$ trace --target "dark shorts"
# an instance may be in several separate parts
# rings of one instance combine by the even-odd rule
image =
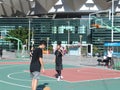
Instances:
[[[107,57],[107,58],[109,61],[112,60],[112,57]]]
[[[56,70],[63,70],[63,65],[56,65]]]
[[[40,72],[36,71],[35,72],[31,72],[31,75],[32,79],[38,79],[36,80],[40,79]]]

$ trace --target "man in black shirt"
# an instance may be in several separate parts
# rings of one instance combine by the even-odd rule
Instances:
[[[39,47],[34,50],[33,53],[33,54],[30,66],[30,71],[32,78],[32,90],[36,90],[39,78],[41,69],[42,69],[43,73],[44,72],[44,68],[43,57],[42,49],[44,49],[46,45],[46,42],[45,41],[41,41]]]
[[[55,61],[56,69],[55,67],[58,77],[57,81],[60,81],[60,79],[63,79],[63,75],[62,77],[61,72],[63,68],[62,61],[63,51],[61,49],[61,45],[57,45],[57,50],[55,52]]]

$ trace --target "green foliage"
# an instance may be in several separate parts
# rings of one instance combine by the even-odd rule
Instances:
[[[95,46],[93,46],[93,53],[99,53],[99,51],[97,47]]]
[[[49,53],[53,53],[53,46],[51,44],[48,48],[48,50],[51,52]]]
[[[96,55],[94,54],[99,53],[101,56],[103,52],[101,51],[103,50],[98,49],[98,47],[94,45],[93,48],[93,54]]]
[[[28,39],[28,29],[26,28],[21,27],[19,28],[18,28],[14,30],[10,30],[8,33],[8,35],[9,35],[16,38],[20,39],[24,45],[26,43],[26,39]],[[16,42],[12,40],[11,40],[11,42]]]
[[[50,52],[51,53],[53,53],[53,47],[54,46],[50,45],[49,44],[48,49]],[[46,48],[43,50],[47,50],[47,46]]]

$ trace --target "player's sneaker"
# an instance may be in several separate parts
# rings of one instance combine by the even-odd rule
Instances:
[[[58,75],[57,81],[60,81],[61,79],[60,75],[59,77]]]
[[[65,77],[61,76],[59,77],[62,79]]]

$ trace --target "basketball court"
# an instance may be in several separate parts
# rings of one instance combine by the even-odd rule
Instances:
[[[62,90],[60,89],[67,90],[115,90],[119,88],[120,78],[120,72],[115,70],[104,69],[95,67],[80,66],[66,65],[64,63],[64,69],[62,73],[63,73],[64,79],[58,82],[55,77],[56,72],[54,70],[54,64],[52,63],[46,63],[45,66],[46,70],[45,73],[42,73],[39,81],[38,88],[37,90],[44,90],[45,87],[50,87],[51,89],[52,90]],[[0,89],[3,90],[30,90],[31,86],[31,80],[29,72],[29,65],[30,61],[28,60],[1,60],[0,63]]]

